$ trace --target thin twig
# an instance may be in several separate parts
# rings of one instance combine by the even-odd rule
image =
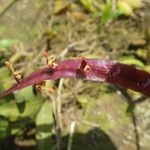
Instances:
[[[139,136],[137,128],[136,117],[134,113],[133,109],[129,110],[131,111],[132,121],[134,128],[135,138],[136,144],[135,142],[136,146],[136,149],[139,150],[140,150],[140,143],[139,145],[140,141]],[[134,109],[135,104],[133,98],[129,95],[127,91],[122,89],[122,88],[117,87],[117,88],[121,93],[121,94],[126,100],[129,106],[129,107],[133,107]]]
[[[0,13],[0,19],[11,7],[19,1],[20,0],[14,0],[8,4]]]
[[[116,9],[116,0],[112,0],[112,10],[115,11]]]
[[[69,50],[73,49],[73,48],[76,44],[76,42],[74,42],[70,44],[60,53],[61,54],[57,57],[61,59],[59,60],[63,60],[67,54]]]
[[[73,121],[70,126],[70,132],[69,137],[68,146],[67,150],[71,150],[73,141],[73,137],[75,129],[75,121]]]
[[[61,117],[62,119],[61,112],[61,93],[63,85],[64,79],[60,79],[58,88],[57,93],[56,104],[56,108],[58,120],[59,126],[61,130],[62,126],[62,122],[61,119],[62,121]]]
[[[132,118],[132,120],[134,128],[135,136],[136,142],[136,146],[137,150],[140,150],[140,146],[139,141],[139,139],[140,141],[138,132],[137,128],[136,117],[133,111],[131,112]]]
[[[49,94],[49,97],[52,101],[52,109],[53,115],[54,125],[56,140],[56,146],[57,150],[60,150],[60,129],[58,125],[58,118],[57,120],[58,116],[57,118],[57,112],[56,107],[57,109],[56,104],[57,106],[55,98],[53,95]]]
[[[61,132],[62,124],[61,119],[62,121],[61,117],[62,119],[61,114],[61,91],[63,84],[64,79],[60,79],[58,88],[57,92],[57,96],[55,100],[53,102],[54,110],[55,124],[56,139],[56,144],[57,150],[60,150],[61,140]]]

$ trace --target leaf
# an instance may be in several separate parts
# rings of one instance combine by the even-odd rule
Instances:
[[[21,117],[23,118],[24,117],[31,117],[35,115],[37,113],[41,106],[43,102],[43,100],[41,98],[37,97],[35,97],[37,98],[31,101],[27,101],[25,104],[25,108],[23,112],[21,114],[19,111],[16,103],[5,103],[1,105],[0,106],[0,115],[4,117],[10,119],[8,120],[14,121]]]
[[[25,101],[33,100],[35,97],[35,95],[33,93],[33,88],[32,87],[28,87],[24,89],[23,89],[18,92],[15,93],[15,97],[17,101],[17,103],[21,103]]]
[[[136,55],[141,58],[145,60],[148,60],[148,50],[144,49],[140,49],[136,50]]]
[[[145,66],[143,62],[137,59],[132,56],[128,56],[126,57],[122,57],[120,60],[121,62],[125,64],[134,65],[141,68],[145,68],[143,67]]]
[[[117,7],[123,15],[128,16],[132,16],[133,14],[133,8],[126,2],[122,0],[119,0],[117,3]]]
[[[141,0],[123,0],[126,2],[133,8],[136,9],[141,9],[139,8],[143,7],[143,1]]]
[[[109,22],[121,15],[121,12],[118,10],[117,9],[113,10],[112,7],[112,0],[108,1],[107,2],[102,8],[102,13],[101,22],[104,23],[104,24]]]
[[[11,47],[19,42],[18,40],[14,39],[3,39],[1,40],[0,41],[0,48],[2,48],[6,49]]]
[[[52,138],[51,140],[52,134],[52,126],[53,122],[52,107],[50,101],[45,101],[42,106],[36,117],[36,132],[37,146],[39,150],[46,150],[51,149],[52,145],[51,143],[53,142],[51,142]]]

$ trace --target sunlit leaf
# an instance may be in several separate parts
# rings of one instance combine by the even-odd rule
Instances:
[[[125,64],[134,65],[141,68],[144,68],[144,63],[138,59],[137,59],[132,56],[128,56],[126,57],[122,57],[120,60],[121,62]]]
[[[123,15],[128,16],[132,16],[133,14],[133,8],[126,2],[122,0],[119,0],[117,3],[117,7]]]
[[[39,150],[46,150],[51,149],[52,145],[51,144],[52,128],[53,121],[52,108],[50,101],[45,101],[42,106],[40,110],[37,115],[36,120],[36,133],[37,145]]]
[[[9,48],[14,45],[18,43],[19,41],[15,39],[1,39],[0,42],[0,48]]]
[[[31,117],[35,115],[37,113],[41,106],[43,102],[43,100],[42,99],[37,97],[37,98],[31,101],[27,101],[25,104],[25,108],[23,112],[21,113],[19,112],[18,107],[16,103],[5,103],[1,105],[0,106],[0,115],[9,119],[10,120],[14,121],[21,117]]]
[[[139,9],[143,6],[143,0],[123,0],[128,3],[132,8]]]
[[[32,100],[36,97],[35,96],[33,93],[33,88],[32,87],[28,87],[24,89],[23,89],[20,91],[15,93],[15,97],[17,101],[17,103],[20,103],[26,101]]]
[[[114,11],[112,8],[112,0],[108,1],[102,8],[102,13],[101,22],[105,24],[106,23],[111,21],[122,14],[121,13],[119,10],[115,9]]]

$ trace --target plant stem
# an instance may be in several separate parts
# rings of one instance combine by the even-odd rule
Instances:
[[[76,123],[75,125],[75,121],[73,121],[70,126],[70,132],[69,137],[68,146],[67,150],[71,150],[72,146],[73,138],[75,127]]]

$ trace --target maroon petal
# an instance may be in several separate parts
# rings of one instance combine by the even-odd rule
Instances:
[[[85,59],[82,59],[78,60],[70,60],[62,61],[58,63],[56,68],[51,68],[47,67],[34,72],[25,78],[18,84],[14,85],[14,86],[3,93],[0,96],[1,97],[13,92],[34,84],[38,83],[44,80],[53,80],[61,78],[76,78],[86,80],[98,81],[111,83],[114,84],[140,92],[148,96],[150,96],[150,74],[144,71],[140,70],[137,69],[131,66],[122,64],[115,61],[109,60],[86,59]],[[88,65],[90,69],[86,71],[83,69]]]

